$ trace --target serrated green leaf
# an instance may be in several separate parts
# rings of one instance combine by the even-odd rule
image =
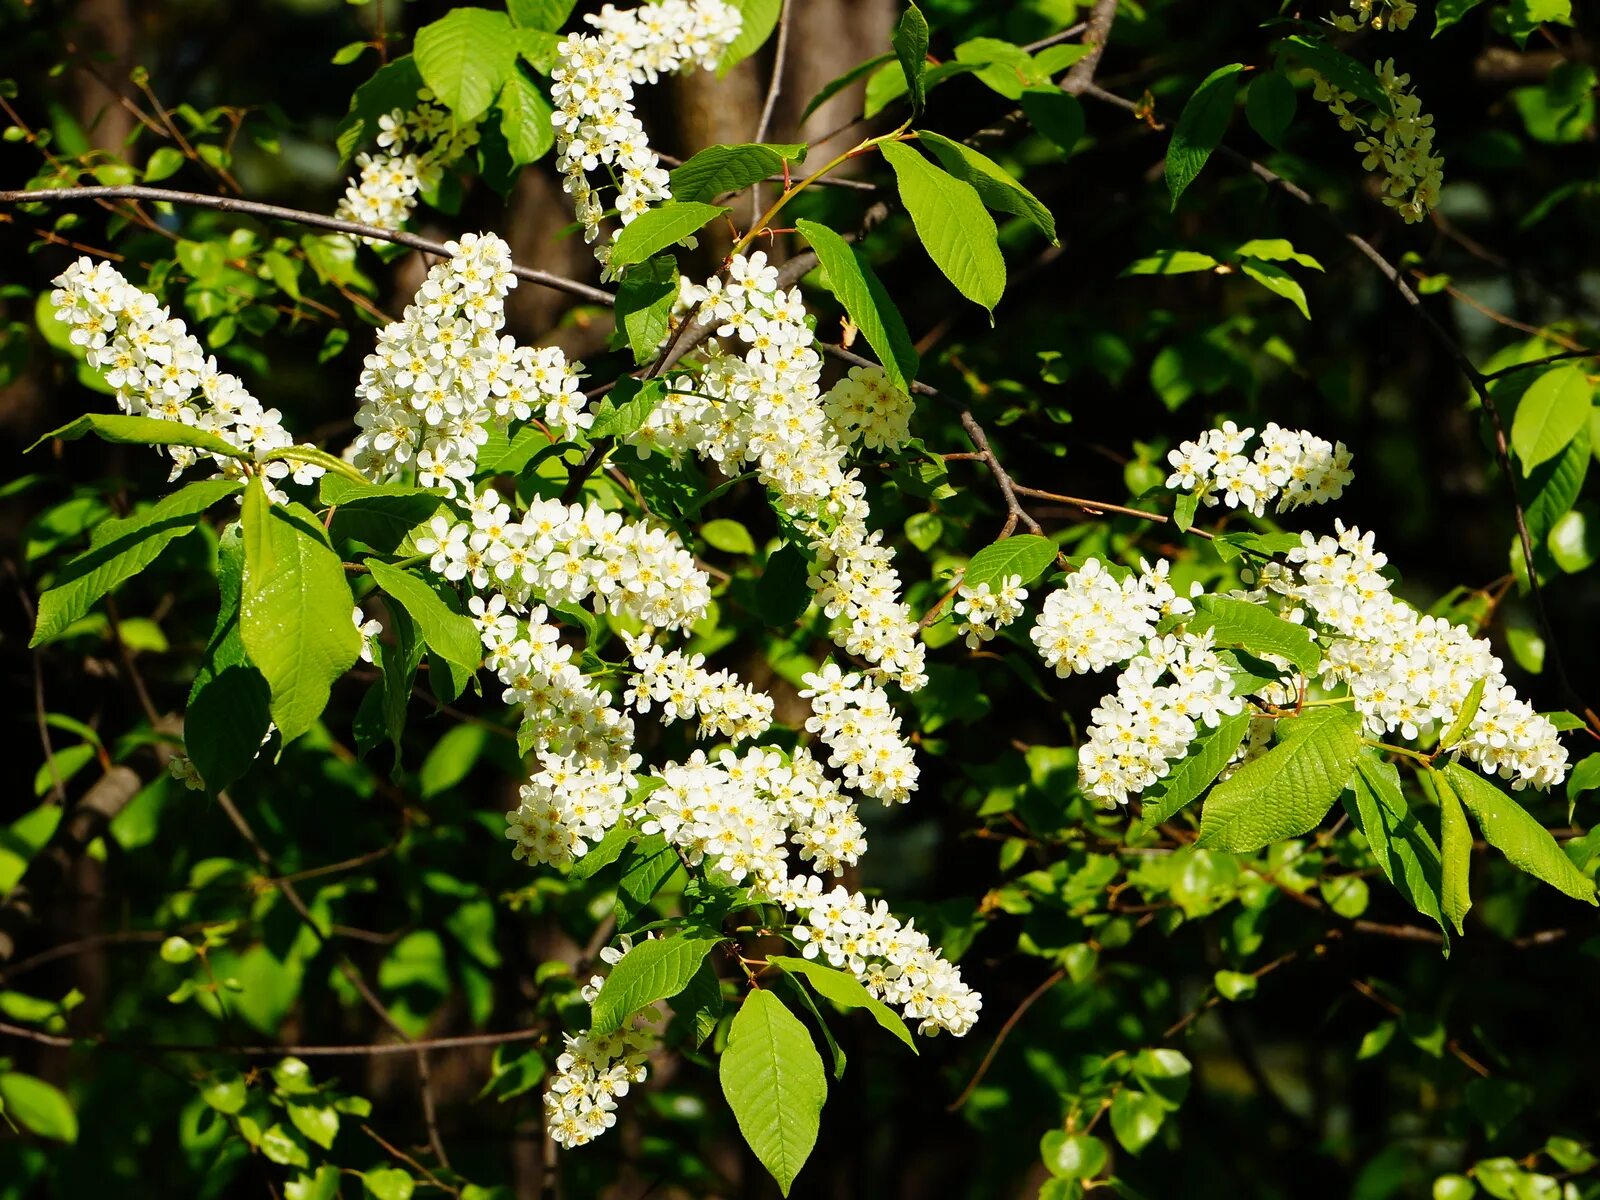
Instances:
[[[320,526],[309,512],[299,505],[276,506],[270,503],[258,478],[247,485],[241,516],[245,568],[241,596],[241,633],[245,651],[267,682],[271,693],[271,713],[286,744],[311,728],[326,706],[332,683],[357,659],[362,641],[351,618],[354,602],[339,559],[328,546]]]
[[[902,316],[882,283],[865,258],[836,232],[815,222],[802,219],[796,222],[797,229],[816,253],[828,286],[878,357],[888,378],[901,390],[909,391],[918,369],[918,356]]]
[[[1304,834],[1317,826],[1346,786],[1361,748],[1361,717],[1353,712],[1322,708],[1279,723],[1281,742],[1265,755],[1246,764],[1211,792],[1204,806],[1198,846],[1238,853],[1250,853],[1272,842]]]
[[[908,145],[889,141],[879,148],[895,173],[901,199],[910,214],[921,243],[935,263],[962,294],[991,312],[1002,296],[1006,285],[1006,265],[999,248],[996,227],[974,187],[940,169]]]
[[[519,27],[552,32],[558,32],[568,19],[576,5],[576,0],[507,0],[507,8],[512,21]]]
[[[1472,814],[1487,842],[1501,852],[1512,865],[1576,899],[1596,905],[1595,884],[1572,863],[1549,832],[1509,795],[1480,775],[1456,762],[1445,766],[1443,773],[1465,806]]]
[[[140,416],[118,414],[86,413],[65,425],[46,434],[28,447],[29,452],[51,439],[75,440],[91,433],[108,442],[128,444],[189,446],[230,459],[247,459],[248,455],[215,433],[179,422]]]
[[[721,1087],[746,1141],[786,1196],[815,1144],[827,1085],[822,1060],[803,1024],[769,990],[750,991],[734,1018],[719,1069]]]
[[[739,191],[770,176],[781,173],[786,162],[803,161],[806,151],[805,144],[750,144],[716,145],[701,150],[670,173],[671,194],[676,200],[708,202],[720,195]]]
[[[353,93],[348,111],[335,134],[341,162],[349,159],[361,143],[376,133],[378,118],[397,109],[406,111],[414,108],[423,82],[413,56],[407,54],[382,67]]]
[[[186,750],[208,788],[214,792],[226,788],[245,773],[260,750],[271,723],[270,692],[266,680],[246,655],[241,631],[240,608],[244,571],[244,550],[240,523],[230,525],[219,540],[217,572],[219,599],[217,620],[189,695],[185,719]]]
[[[783,0],[731,0],[733,6],[739,10],[741,18],[739,32],[723,53],[717,68],[718,78],[725,77],[732,68],[756,52],[766,41],[775,27],[781,12]]]
[[[641,838],[628,848],[618,888],[617,906],[620,924],[624,929],[649,903],[659,889],[680,866],[676,850],[658,833]]]
[[[1347,810],[1367,841],[1369,849],[1383,874],[1410,905],[1438,924],[1448,946],[1449,927],[1442,912],[1442,860],[1437,844],[1406,802],[1395,766],[1365,753],[1356,760],[1357,772],[1345,802]]]
[[[915,3],[910,3],[902,16],[892,40],[895,53],[903,72],[914,113],[920,113],[925,106],[926,100],[925,80],[929,39],[929,29],[927,21]]]
[[[388,596],[402,605],[417,624],[429,649],[471,673],[482,664],[483,648],[477,627],[471,619],[452,610],[428,583],[402,569],[369,559],[368,566],[376,583]]]
[[[604,399],[588,432],[589,441],[593,442],[603,437],[624,438],[638,431],[665,394],[664,385],[658,380],[641,381],[625,375]]]
[[[916,1054],[916,1047],[909,1030],[900,1016],[870,994],[854,975],[802,957],[768,955],[768,962],[790,973],[804,976],[821,996],[846,1009],[861,1008],[866,1010],[880,1026],[893,1034]]]
[[[1057,559],[1058,547],[1049,539],[1033,534],[1018,534],[1005,538],[982,549],[972,556],[963,574],[963,583],[974,590],[987,582],[993,592],[998,590],[1009,576],[1021,576],[1021,587],[1031,584]]]
[[[1297,95],[1294,87],[1282,73],[1274,71],[1261,74],[1251,82],[1246,93],[1246,116],[1250,125],[1261,138],[1274,148],[1282,149],[1282,139],[1292,123],[1297,107]]]
[[[1457,933],[1462,935],[1464,918],[1471,906],[1470,878],[1472,835],[1459,799],[1449,780],[1437,771],[1429,774],[1441,812],[1441,911]]]
[[[934,132],[918,130],[919,138],[931,151],[949,173],[972,186],[989,208],[1027,218],[1053,243],[1059,245],[1053,216],[1044,204],[999,164],[975,150]]]
[[[1274,263],[1242,255],[1238,261],[1239,269],[1247,276],[1275,295],[1290,301],[1306,319],[1310,319],[1309,308],[1303,286],[1283,268]]]
[[[643,213],[624,228],[617,236],[613,245],[610,262],[613,267],[630,265],[644,261],[657,253],[690,237],[709,222],[730,210],[725,207],[699,202],[670,200]]]
[[[554,132],[551,120],[552,108],[542,91],[518,69],[511,67],[497,99],[501,117],[500,124],[513,164],[520,166],[537,161],[554,146]]]
[[[1243,64],[1235,63],[1214,70],[1205,78],[1182,110],[1165,158],[1165,175],[1174,210],[1180,197],[1201,170],[1223,137],[1233,110],[1237,74],[1245,69]]]
[[[380,553],[393,553],[414,530],[428,522],[444,506],[444,499],[436,492],[401,484],[360,484],[332,474],[323,476],[320,485],[321,501],[335,509],[329,531],[335,542],[354,541]]]
[[[691,1046],[698,1047],[711,1037],[721,1017],[724,1006],[721,984],[711,959],[707,958],[676,998],[673,1007],[675,1015],[681,1017],[689,1030]]]
[[[1569,366],[1554,369],[1540,376],[1524,393],[1517,407],[1511,430],[1511,441],[1526,477],[1540,464],[1559,455],[1588,424],[1593,390],[1583,370]]]
[[[683,990],[720,938],[684,936],[645,940],[635,945],[614,967],[591,1005],[593,1034],[602,1036],[616,1031],[631,1014],[656,1002],[670,999]]]
[[[1214,780],[1231,759],[1248,732],[1251,719],[1246,709],[1223,719],[1216,729],[1204,732],[1192,742],[1186,755],[1172,766],[1169,774],[1142,795],[1140,816],[1135,826],[1135,833],[1145,834],[1170,818],[1198,797]]]
[[[94,528],[89,549],[68,563],[39,598],[36,625],[30,646],[37,646],[55,638],[86,613],[97,600],[150,565],[170,542],[195,528],[201,515],[215,503],[237,492],[241,486],[234,480],[196,481],[167,496],[148,509],[125,518],[103,522]]]
[[[1195,615],[1189,621],[1189,628],[1195,632],[1212,631],[1217,644],[1238,647],[1256,654],[1269,654],[1285,658],[1302,674],[1314,675],[1323,657],[1312,634],[1305,626],[1284,619],[1256,604],[1226,597],[1209,595],[1197,598]]]
[[[36,1135],[69,1144],[75,1143],[78,1135],[78,1121],[70,1102],[59,1089],[44,1080],[20,1072],[0,1071],[0,1103],[7,1117]]]
[[[423,81],[460,122],[474,121],[485,113],[515,68],[518,45],[507,14],[480,8],[465,7],[450,10],[444,17],[419,29],[414,40],[414,59]]]
[[[1218,260],[1209,255],[1200,252],[1183,250],[1164,250],[1131,262],[1120,274],[1124,276],[1153,275],[1171,275],[1213,270],[1219,265]]]

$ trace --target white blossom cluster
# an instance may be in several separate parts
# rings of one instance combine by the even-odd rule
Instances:
[[[659,451],[676,459],[692,451],[730,472],[751,463],[779,509],[807,536],[818,563],[810,582],[834,628],[836,644],[867,662],[876,681],[893,681],[908,692],[924,686],[924,652],[915,618],[900,597],[901,581],[880,532],[869,530],[863,484],[854,470],[845,470],[846,451],[826,416],[820,387],[821,363],[798,290],[778,287],[778,271],[760,253],[733,255],[724,274],[685,291],[686,302],[717,335],[743,348],[741,352],[712,349],[691,390],[672,390],[629,439],[642,458]]]
[[[659,1017],[659,1010],[652,1007],[642,1010],[619,1030],[607,1035],[595,1035],[591,1029],[565,1037],[565,1049],[556,1061],[556,1073],[545,1091],[546,1125],[551,1140],[570,1149],[591,1142],[615,1124],[617,1100],[647,1077],[647,1052],[657,1039],[643,1027]],[[602,948],[601,958],[613,967],[632,949],[631,941],[624,936],[621,947]],[[604,979],[596,975],[582,990],[583,999],[592,1003]]]
[[[804,674],[800,698],[809,700],[814,714],[806,720],[806,731],[817,734],[831,751],[828,765],[842,771],[848,785],[887,804],[908,802],[920,776],[911,747],[901,734],[901,722],[883,689],[857,673],[846,673],[830,662],[818,672]]]
[[[1331,443],[1305,430],[1290,430],[1269,422],[1261,432],[1257,449],[1247,458],[1244,446],[1257,434],[1253,428],[1239,429],[1231,420],[1168,453],[1168,460],[1174,471],[1165,481],[1168,488],[1194,492],[1208,507],[1226,503],[1262,517],[1268,503],[1276,500],[1277,513],[1338,499],[1353,478],[1350,453],[1343,443]]]
[[[975,1024],[983,998],[965,983],[958,968],[932,947],[927,935],[894,917],[882,901],[874,902],[839,885],[823,895],[817,878],[795,880],[797,887],[786,905],[805,914],[805,921],[794,930],[807,958],[823,957],[832,966],[850,970],[875,998],[900,1008],[907,1020],[918,1022],[918,1032],[931,1035],[945,1030],[961,1037]]]
[[[1364,116],[1350,110],[1357,97],[1319,74],[1314,76],[1313,98],[1328,105],[1343,130],[1362,134],[1354,148],[1363,155],[1363,169],[1383,173],[1382,201],[1409,223],[1420,222],[1437,204],[1441,190],[1444,159],[1434,153],[1433,116],[1423,113],[1419,96],[1408,90],[1411,76],[1395,73],[1393,59],[1374,64],[1374,74],[1391,107],[1389,113],[1378,109]]]
[[[417,204],[420,194],[437,186],[444,167],[458,159],[479,141],[477,123],[459,123],[448,109],[436,103],[432,92],[425,88],[418,92],[418,103],[411,112],[397,108],[378,118],[377,153],[362,152],[355,157],[360,173],[350,181],[335,213],[339,218],[390,230],[401,229]]]
[[[1209,633],[1153,637],[1118,677],[1116,689],[1093,712],[1088,736],[1078,753],[1079,779],[1085,792],[1120,805],[1167,775],[1171,762],[1183,756],[1202,728],[1215,728],[1223,718],[1243,711],[1245,698],[1233,695],[1232,672],[1215,652]]]
[[[1030,636],[1044,660],[1060,677],[1100,670],[1133,657],[1154,633],[1156,622],[1164,615],[1192,612],[1190,602],[1178,597],[1168,580],[1170,564],[1163,559],[1154,568],[1142,560],[1139,572],[1129,572],[1120,580],[1098,558],[1089,558],[1061,587],[1048,595]]]
[[[633,86],[693,67],[713,67],[741,27],[740,11],[722,0],[667,0],[622,11],[611,5],[585,18],[598,32],[569,34],[557,47],[557,62],[551,72],[558,165],[589,243],[596,243],[607,208],[614,207],[622,224],[628,224],[655,203],[670,198],[669,178],[650,145],[633,106]],[[605,169],[617,192],[608,206],[604,189],[591,183],[589,174]],[[597,258],[608,261],[609,242],[596,247]]]
[[[1331,24],[1340,31],[1353,33],[1365,29],[1399,31],[1406,28],[1417,13],[1417,5],[1409,0],[1349,0],[1350,13],[1339,15],[1331,19]]]
[[[395,480],[414,466],[419,484],[452,495],[470,479],[491,426],[504,430],[510,422],[536,416],[554,433],[586,428],[592,421],[579,388],[580,364],[568,365],[559,348],[524,348],[499,333],[505,322],[505,296],[516,283],[508,244],[494,234],[468,234],[446,245],[452,256],[434,265],[400,320],[380,330],[374,352],[366,357],[356,394],[361,404],[355,419],[361,431],[345,455],[361,471],[377,481]]]
[[[956,632],[964,636],[968,649],[976,649],[993,638],[998,630],[1008,625],[1022,614],[1029,591],[1021,586],[1020,575],[1011,575],[1001,580],[998,592],[987,581],[973,588],[963,583],[958,587],[954,613],[957,619]]]
[[[910,440],[910,420],[914,410],[914,402],[908,393],[891,382],[880,365],[853,367],[824,397],[824,410],[836,434],[845,445],[853,447],[859,445],[872,450],[898,450]]]
[[[257,471],[275,501],[287,499],[274,483],[292,475],[296,483],[310,483],[323,474],[322,467],[264,459],[295,444],[276,409],[265,409],[236,376],[218,370],[217,362],[156,297],[132,285],[113,267],[82,256],[55,279],[51,299],[58,320],[70,327],[71,344],[82,348],[89,366],[101,372],[123,413],[182,423],[211,433],[255,459]],[[204,458],[216,466],[219,475],[237,478],[243,473],[239,461],[188,446],[165,446],[174,463],[171,479]]]
[[[634,711],[644,715],[658,705],[662,724],[698,717],[700,738],[719,735],[733,742],[758,736],[770,726],[773,712],[772,698],[743,683],[729,670],[706,671],[702,654],[689,655],[680,650],[665,651],[647,636],[631,637],[624,635],[636,673],[627,692]]]
[[[1264,587],[1305,605],[1318,624],[1330,631],[1320,672],[1325,682],[1346,684],[1369,730],[1375,737],[1397,732],[1407,740],[1442,731],[1456,721],[1475,682],[1485,680],[1481,701],[1458,749],[1489,773],[1508,779],[1514,789],[1552,787],[1566,776],[1568,754],[1553,723],[1516,695],[1486,640],[1474,638],[1466,628],[1439,617],[1422,615],[1390,594],[1390,581],[1381,572],[1388,559],[1374,549],[1373,535],[1339,524],[1336,538],[1302,534],[1302,545],[1287,555],[1292,570],[1266,573]]]

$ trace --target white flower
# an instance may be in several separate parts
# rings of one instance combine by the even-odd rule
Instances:
[[[1350,467],[1351,455],[1343,443],[1330,443],[1304,430],[1287,430],[1271,422],[1261,431],[1260,445],[1250,459],[1243,456],[1244,445],[1256,434],[1253,429],[1240,430],[1232,422],[1205,432],[1195,441],[1186,441],[1167,455],[1173,470],[1165,482],[1167,488],[1194,492],[1207,506],[1241,507],[1261,517],[1270,501],[1277,500],[1276,511],[1283,512],[1305,505],[1337,499],[1353,477]]]

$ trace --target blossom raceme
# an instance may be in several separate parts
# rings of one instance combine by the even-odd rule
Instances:
[[[1153,634],[1161,615],[1192,611],[1188,601],[1178,597],[1168,580],[1170,565],[1163,560],[1153,567],[1142,561],[1138,573],[1122,570],[1121,579],[1098,558],[1090,558],[1067,578],[1065,585],[1048,595],[1030,636],[1044,660],[1061,677],[1095,671],[1132,658]]]
[[[222,372],[198,340],[152,295],[134,286],[112,266],[82,256],[55,279],[51,299],[57,320],[69,327],[71,344],[82,349],[88,365],[100,371],[114,393],[118,408],[124,413],[175,422],[211,432],[250,457],[274,500],[286,498],[277,483],[292,476],[297,483],[311,483],[323,474],[323,467],[272,457],[296,445],[276,409],[266,409],[235,375]],[[213,463],[219,476],[240,478],[244,466],[237,460],[187,446],[169,445],[164,449],[174,462],[172,480],[202,459]]]
[[[355,160],[360,172],[349,183],[335,213],[340,218],[388,230],[402,229],[423,194],[438,186],[444,170],[477,144],[479,137],[477,122],[462,122],[438,102],[429,89],[420,89],[415,107],[409,111],[397,108],[378,118],[377,152],[360,152]],[[376,239],[362,239],[376,245]]]
[[[1387,103],[1378,111],[1352,110],[1359,97],[1321,74],[1313,75],[1313,97],[1328,106],[1343,130],[1362,134],[1354,147],[1363,157],[1363,168],[1383,175],[1382,202],[1409,223],[1419,222],[1437,205],[1443,182],[1444,159],[1434,152],[1433,117],[1423,112],[1420,98],[1410,90],[1410,76],[1395,72],[1393,59],[1376,63],[1372,71]]]
[[[964,638],[969,649],[976,649],[993,638],[999,630],[1009,624],[1022,614],[1029,591],[1021,586],[1021,577],[1015,574],[1001,579],[997,591],[986,581],[973,588],[964,583],[957,588],[957,599],[953,609],[957,621],[956,632]]]
[[[1219,428],[1205,431],[1195,441],[1186,441],[1167,455],[1174,472],[1166,479],[1166,487],[1193,492],[1206,506],[1238,507],[1262,517],[1268,504],[1276,501],[1276,511],[1282,513],[1304,505],[1324,503],[1339,498],[1352,478],[1350,453],[1342,442],[1330,443],[1305,430],[1289,430],[1269,422],[1260,433],[1258,447],[1247,457],[1244,449],[1257,432],[1252,428],[1239,429],[1231,420]]]
[[[854,366],[824,397],[825,412],[836,434],[844,444],[879,451],[901,449],[910,439],[910,421],[914,408],[911,396],[889,380],[881,366]]]

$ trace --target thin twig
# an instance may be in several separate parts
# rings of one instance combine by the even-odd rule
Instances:
[[[0,1022],[0,1035],[59,1049],[94,1048],[140,1053],[223,1055],[246,1057],[376,1057],[414,1053],[419,1050],[438,1051],[509,1044],[541,1038],[549,1032],[543,1028],[528,1028],[506,1032],[456,1036],[405,1042],[362,1044],[281,1044],[176,1043],[125,1041],[98,1034],[55,1035],[28,1028]]]
[[[452,256],[446,245],[405,231],[388,229],[316,213],[236,198],[140,186],[97,186],[0,192],[0,203],[75,202],[94,200],[148,200],[217,210],[278,220],[396,244],[443,257]],[[613,306],[616,298],[604,290],[548,272],[514,265],[510,272],[518,278],[599,304]]]
[[[954,1112],[960,1110],[985,1076],[999,1050],[1011,1031],[1031,1006],[1066,977],[1066,968],[1058,968],[1025,997],[1002,1026],[972,1077],[959,1095],[947,1107],[947,1111]]]
[[[771,76],[755,134],[752,141],[757,144],[764,142],[769,130],[781,89],[785,68],[793,5],[792,0],[782,0]],[[757,221],[763,211],[760,182],[752,187],[752,222]]]

